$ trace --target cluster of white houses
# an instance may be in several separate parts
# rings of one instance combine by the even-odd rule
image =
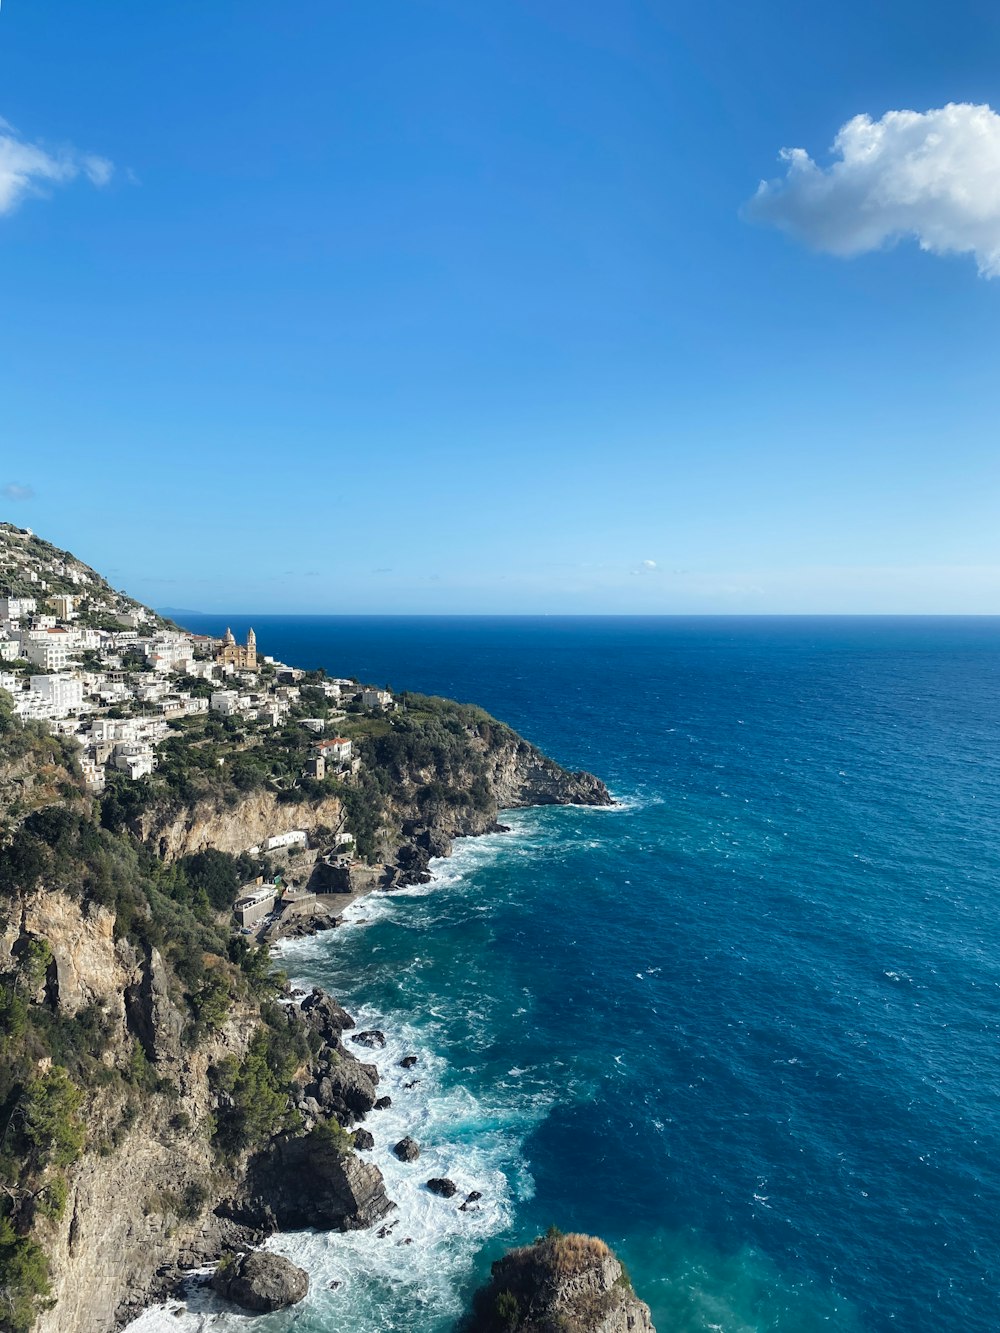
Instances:
[[[245,644],[238,644],[230,630],[220,639],[166,627],[142,608],[131,606],[111,617],[122,624],[99,629],[80,623],[74,595],[52,594],[39,589],[39,595],[0,595],[0,688],[11,694],[15,713],[77,738],[82,747],[81,762],[89,787],[102,790],[109,767],[135,779],[154,772],[157,744],[170,734],[170,720],[212,711],[224,718],[238,716],[273,728],[285,722],[299,697],[302,672],[268,657],[259,660],[252,628]],[[353,699],[367,709],[390,709],[395,705],[390,691],[362,687],[352,680],[325,680],[319,686],[332,704]],[[352,765],[351,741],[337,737],[316,741],[307,773],[317,778]],[[304,724],[320,735],[328,724],[322,719],[304,719]],[[210,681],[214,688],[191,693],[192,680]]]

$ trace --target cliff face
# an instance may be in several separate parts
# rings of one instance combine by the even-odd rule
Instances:
[[[172,1262],[184,1248],[202,1242],[209,1231],[196,1204],[207,1182],[223,1183],[206,1131],[213,1101],[208,1084],[208,1066],[228,1055],[243,1057],[255,1023],[246,1008],[236,1008],[222,1032],[195,1050],[182,1050],[180,1036],[183,1020],[168,996],[162,961],[155,950],[145,958],[127,941],[114,939],[114,914],[43,889],[13,903],[0,942],[0,971],[12,966],[27,941],[45,941],[52,955],[42,992],[34,998],[61,1024],[87,1010],[99,1015],[104,1035],[103,1063],[109,1074],[108,1086],[91,1089],[85,1109],[89,1149],[69,1174],[66,1206],[62,1218],[41,1224],[50,1263],[53,1307],[42,1314],[36,1327],[43,1333],[72,1329],[95,1333],[113,1327],[117,1313],[130,1294],[147,1288],[161,1265]],[[128,1063],[140,1030],[156,1053],[158,1075],[172,1084],[171,1095],[146,1095],[138,1112],[133,1097],[109,1075],[116,1066]]]
[[[655,1333],[648,1307],[636,1296],[621,1264],[603,1240],[590,1236],[553,1234],[537,1240],[532,1245],[511,1251],[493,1265],[490,1282],[476,1293],[471,1316],[462,1324],[463,1333]]]
[[[136,822],[135,830],[144,842],[154,847],[161,858],[168,861],[209,848],[236,854],[263,844],[265,838],[298,829],[338,828],[343,815],[342,803],[337,796],[300,804],[285,804],[269,789],[243,793],[233,791],[229,800],[207,799],[179,809],[153,807],[142,814]]]
[[[587,772],[567,772],[506,728],[486,739],[472,732],[469,737],[467,753],[450,777],[460,790],[480,792],[480,801],[451,804],[446,801],[428,802],[422,798],[436,777],[433,769],[409,766],[401,770],[389,801],[388,833],[384,856],[398,864],[402,883],[427,879],[429,859],[449,855],[455,838],[480,835],[496,828],[499,814],[504,809],[573,804],[603,807],[614,803],[604,783]]]
[[[260,1028],[260,1013],[253,1003],[234,1003],[223,1026],[193,1046],[182,1037],[186,1020],[173,999],[166,967],[155,948],[147,955],[113,934],[114,914],[41,889],[13,904],[0,940],[0,971],[12,965],[29,941],[45,940],[53,957],[31,1003],[46,1009],[57,1024],[88,1011],[101,1015],[107,1085],[92,1087],[84,1103],[88,1148],[67,1174],[67,1202],[61,1218],[39,1221],[36,1231],[49,1257],[52,1305],[37,1320],[38,1333],[104,1333],[139,1310],[178,1265],[189,1267],[216,1258],[228,1247],[258,1240],[277,1226],[351,1229],[375,1224],[391,1210],[378,1168],[357,1158],[341,1125],[360,1119],[375,1100],[373,1070],[361,1064],[339,1038],[354,1021],[332,1001],[314,995],[303,1010],[289,1007],[284,1022],[309,1038],[297,1083],[320,1098],[301,1096],[299,1127],[245,1151],[222,1155],[211,1139],[226,1100],[213,1079],[213,1068],[244,1061]],[[138,1042],[156,1075],[140,1097],[110,1073],[134,1060]]]

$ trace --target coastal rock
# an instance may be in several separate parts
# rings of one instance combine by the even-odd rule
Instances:
[[[314,1098],[324,1112],[335,1117],[343,1123],[362,1118],[373,1108],[377,1099],[374,1082],[371,1077],[372,1067],[365,1066],[353,1060],[344,1059],[332,1066],[329,1072],[306,1089],[306,1096]]]
[[[373,1049],[379,1049],[384,1047],[386,1043],[385,1034],[379,1030],[366,1030],[355,1034],[351,1037],[351,1041],[357,1044]]]
[[[460,1207],[459,1211],[467,1211],[473,1205],[479,1201],[482,1197],[481,1191],[476,1190],[472,1190],[466,1197],[463,1203]]]
[[[302,1002],[301,1011],[311,1026],[328,1042],[336,1043],[342,1032],[355,1028],[355,1021],[345,1009],[319,988],[315,988]]]
[[[309,1282],[307,1273],[280,1255],[257,1251],[232,1256],[228,1261],[223,1262],[213,1275],[211,1285],[220,1295],[246,1309],[259,1313],[270,1313],[297,1303],[307,1295]]]
[[[369,1150],[375,1147],[375,1141],[373,1135],[367,1130],[362,1128],[354,1131],[353,1138],[355,1150]]]
[[[396,884],[400,887],[430,882],[431,877],[428,868],[431,853],[424,847],[405,843],[398,849]]]
[[[457,1192],[457,1187],[453,1181],[448,1178],[433,1178],[427,1181],[427,1187],[430,1192],[445,1198],[452,1198]]]
[[[376,1225],[396,1206],[386,1197],[383,1178],[378,1168],[344,1147],[344,1143],[321,1126],[304,1137],[280,1140],[252,1166],[250,1195],[237,1207],[236,1220],[244,1223],[269,1225],[284,1230],[316,1229],[345,1231],[363,1229]]]
[[[655,1333],[648,1307],[636,1296],[621,1264],[603,1240],[587,1235],[552,1233],[525,1247],[510,1252],[492,1265],[491,1280],[474,1295],[472,1313],[461,1325],[462,1333],[533,1333],[558,1329],[573,1333]]]
[[[400,1161],[411,1162],[416,1160],[419,1156],[419,1147],[415,1141],[407,1135],[394,1146],[393,1151],[396,1156]]]
[[[332,909],[319,909],[307,915],[294,916],[289,919],[283,918],[280,923],[269,930],[267,936],[268,940],[279,939],[297,939],[310,937],[327,930],[336,928],[340,923],[340,915]]]
[[[414,1055],[410,1055],[403,1058],[399,1061],[399,1067],[405,1070],[408,1070],[414,1067],[417,1063],[418,1057]]]
[[[390,1096],[386,1095],[376,1099],[374,1103],[374,1109],[378,1110],[382,1110],[390,1108],[392,1104],[392,1100]]]

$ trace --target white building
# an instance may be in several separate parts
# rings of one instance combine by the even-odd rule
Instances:
[[[93,719],[90,729],[90,738],[95,743],[104,743],[137,740],[139,733],[139,720],[130,718],[116,719],[105,717]]]
[[[338,737],[314,743],[314,749],[325,758],[328,763],[332,762],[341,763],[350,760],[353,748],[351,740],[343,737]]]
[[[57,629],[50,629],[41,631],[30,631],[22,635],[23,655],[34,665],[40,667],[46,673],[64,670],[69,663],[70,647],[67,631]]]
[[[18,620],[23,616],[27,617],[35,612],[37,608],[37,600],[32,597],[8,597],[0,598],[0,619],[11,620]]]
[[[15,660],[21,656],[21,650],[18,642],[11,639],[0,639],[0,661],[11,661]]]
[[[270,851],[297,846],[305,847],[307,843],[307,833],[302,830],[293,830],[267,838],[264,843],[264,851]]]
[[[49,701],[32,690],[22,691],[14,695],[14,712],[23,720],[34,720],[48,722],[53,721],[55,716],[53,708]]]
[[[364,688],[361,692],[361,705],[367,709],[391,709],[394,704],[393,696],[389,690],[371,688]]]
[[[94,758],[85,755],[80,758],[80,762],[85,782],[89,790],[99,794],[105,789],[106,781],[106,776],[104,767],[96,762]]]
[[[236,690],[219,690],[212,693],[210,699],[210,706],[212,711],[218,712],[224,716],[231,716],[241,712],[242,702]]]
[[[122,742],[115,745],[112,763],[117,769],[126,773],[128,777],[134,780],[152,773],[157,763],[151,745],[135,742]]]
[[[279,701],[270,700],[262,703],[253,709],[253,717],[260,723],[267,726],[275,727],[279,725],[282,720],[284,713]]]
[[[30,680],[30,689],[48,700],[57,715],[62,716],[79,711],[83,704],[84,691],[83,680],[73,675],[31,675]]]

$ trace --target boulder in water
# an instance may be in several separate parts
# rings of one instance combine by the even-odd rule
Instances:
[[[293,1264],[286,1257],[266,1252],[256,1251],[235,1254],[221,1264],[212,1276],[211,1285],[220,1295],[248,1310],[258,1313],[270,1313],[297,1303],[307,1295],[309,1283],[307,1272]]]
[[[539,1330],[564,1329],[579,1333],[655,1333],[648,1307],[635,1295],[625,1270],[607,1245],[596,1237],[552,1231],[531,1245],[513,1250],[492,1265],[490,1282],[474,1294],[472,1314],[461,1324],[462,1333],[535,1333]]]
[[[349,1039],[353,1042],[372,1049],[380,1049],[384,1047],[386,1043],[386,1039],[384,1033],[379,1030],[366,1030],[355,1034]]]
[[[453,1181],[448,1178],[433,1178],[427,1181],[427,1187],[429,1191],[442,1197],[449,1198],[453,1197],[457,1192],[457,1187]]]

